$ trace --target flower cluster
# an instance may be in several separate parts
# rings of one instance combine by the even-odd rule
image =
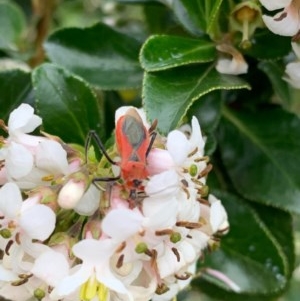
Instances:
[[[145,164],[146,176],[137,180],[139,184],[133,194],[126,184],[118,159],[106,160],[104,155],[100,162],[91,162],[86,154],[82,154],[57,138],[49,135],[39,136],[30,135],[42,122],[29,105],[23,104],[11,113],[7,127],[2,121],[2,127],[8,134],[8,138],[1,138],[0,160],[1,164],[0,181],[0,248],[1,252],[0,279],[0,295],[12,300],[26,300],[34,298],[38,300],[102,300],[170,300],[189,283],[196,270],[196,262],[204,253],[204,249],[213,249],[218,243],[218,237],[228,231],[227,214],[220,201],[212,195],[207,196],[206,176],[212,167],[204,153],[204,142],[198,121],[193,117],[191,126],[186,125],[169,133],[167,137],[157,135],[151,148],[148,152]],[[116,122],[131,109],[124,106],[116,112]],[[150,130],[143,111],[136,108],[145,129]],[[111,152],[123,160],[122,153]]]

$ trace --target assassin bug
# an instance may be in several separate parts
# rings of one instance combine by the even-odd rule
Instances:
[[[86,151],[93,137],[103,154],[111,164],[116,165],[120,167],[120,176],[108,178],[93,178],[94,183],[101,181],[111,181],[123,179],[125,188],[129,190],[129,200],[137,200],[137,192],[143,190],[142,182],[148,177],[147,164],[147,157],[153,145],[156,135],[155,129],[158,122],[155,120],[149,130],[146,129],[140,116],[134,108],[129,108],[125,114],[118,119],[115,132],[117,149],[121,158],[120,162],[113,161],[107,153],[104,146],[99,137],[94,131],[90,132],[86,142]]]

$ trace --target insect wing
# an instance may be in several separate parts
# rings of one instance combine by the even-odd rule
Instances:
[[[120,117],[117,123],[116,130],[116,141],[119,153],[123,162],[134,161],[139,161],[146,162],[146,154],[149,143],[149,135],[138,113],[134,109],[130,109],[124,116]]]

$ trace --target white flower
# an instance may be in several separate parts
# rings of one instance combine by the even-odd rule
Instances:
[[[276,34],[286,36],[292,36],[296,35],[299,31],[300,27],[300,16],[299,14],[300,4],[298,0],[260,0],[263,6],[265,6],[268,10],[272,11],[274,10],[283,9],[282,11],[278,12],[273,16],[269,16],[265,15],[262,16],[264,22],[269,29]]]
[[[7,233],[7,238],[2,240],[1,245],[3,245],[2,249],[5,250],[3,258],[3,267],[5,267],[8,273],[10,271],[16,275],[28,272],[32,264],[32,259],[40,254],[44,249],[44,245],[36,242],[32,242],[32,240],[36,240],[43,241],[47,239],[53,231],[55,226],[55,215],[51,209],[46,206],[37,203],[37,198],[33,197],[23,201],[20,190],[15,183],[6,183],[0,190],[0,211],[2,218],[0,221],[0,228]],[[6,278],[10,275],[6,274]]]
[[[96,294],[100,285],[104,286],[118,293],[126,295],[131,301],[130,294],[124,285],[112,272],[110,265],[110,258],[115,251],[117,246],[115,244],[111,239],[106,239],[101,241],[93,239],[84,239],[73,246],[72,250],[76,257],[82,260],[82,263],[74,267],[74,271],[70,270],[70,275],[62,279],[54,289],[51,294],[54,298],[67,296],[86,283],[87,287],[86,294],[88,294],[91,300]]]
[[[223,53],[230,56],[222,56],[219,58],[217,62],[216,69],[219,73],[236,75],[243,74],[247,73],[248,69],[248,65],[244,58],[242,54],[232,46],[225,44],[221,44],[223,45],[218,45],[216,49]]]
[[[30,145],[36,145],[40,140],[34,137],[25,135],[23,134],[29,133],[36,129],[36,128],[42,124],[42,119],[38,116],[34,114],[34,109],[30,105],[26,104],[21,104],[18,108],[12,111],[9,118],[8,125],[9,135],[14,138],[17,142],[30,143]]]
[[[8,181],[17,183],[19,187],[27,189],[40,185],[45,184],[44,178],[50,175],[52,176],[56,175],[67,174],[69,170],[66,152],[59,143],[44,137],[29,135],[28,133],[41,124],[41,118],[34,114],[33,108],[26,104],[21,104],[18,108],[13,111],[10,115],[8,123],[8,131],[9,137],[5,139],[5,144],[0,150],[0,160],[4,160],[4,166],[1,172],[1,182],[6,182]]]
[[[54,229],[55,223],[55,215],[51,209],[44,205],[37,204],[35,198],[30,198],[24,201],[23,202],[21,193],[17,185],[13,183],[6,183],[0,190],[0,211],[4,218],[0,220],[2,228],[6,228],[15,233],[19,233],[20,235],[24,235],[31,239],[43,240],[47,239]]]

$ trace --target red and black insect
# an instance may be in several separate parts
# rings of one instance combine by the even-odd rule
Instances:
[[[120,162],[116,162],[111,159],[107,153],[98,135],[93,131],[90,132],[86,143],[86,150],[89,145],[92,138],[94,138],[103,154],[111,164],[118,165],[120,168],[120,176],[113,178],[95,178],[92,182],[105,181],[112,181],[122,179],[124,187],[129,190],[129,198],[135,200],[138,192],[143,190],[143,181],[149,176],[147,168],[147,157],[152,147],[156,136],[156,132],[154,132],[157,123],[155,120],[154,122],[149,130],[146,129],[141,118],[138,113],[134,108],[130,108],[124,115],[119,118],[116,125],[115,136],[117,148],[121,159]]]

